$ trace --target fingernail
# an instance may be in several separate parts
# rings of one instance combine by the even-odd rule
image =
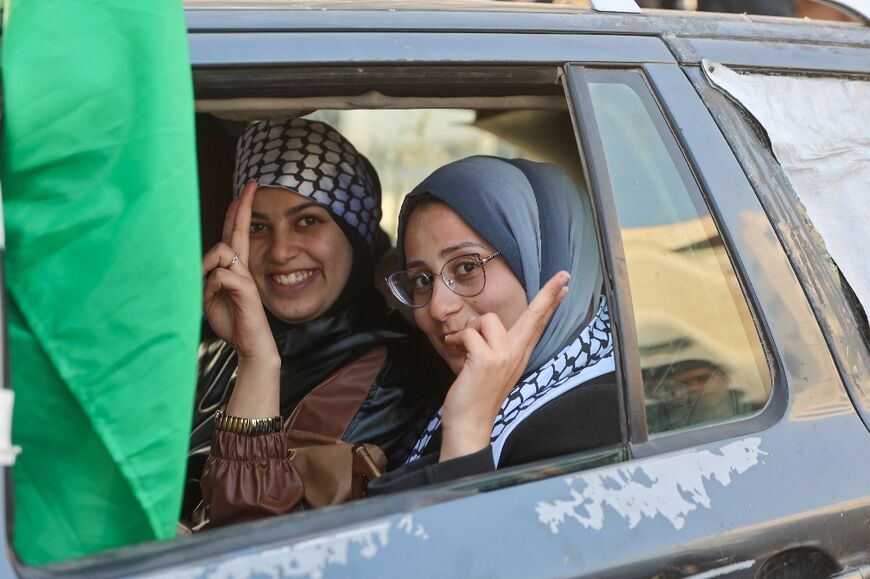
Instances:
[[[563,274],[562,278],[564,283],[566,284],[570,281],[571,277],[570,273],[566,272],[563,272]]]
[[[559,294],[559,298],[560,300],[564,299],[567,295],[569,291],[569,290],[568,286],[564,286],[566,287],[563,287]]]

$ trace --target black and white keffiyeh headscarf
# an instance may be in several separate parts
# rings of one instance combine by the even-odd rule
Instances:
[[[353,145],[330,125],[317,121],[298,118],[261,121],[251,123],[238,142],[234,178],[234,197],[238,197],[247,183],[254,180],[261,186],[280,187],[312,199],[324,206],[334,215],[359,233],[369,246],[373,245],[381,216],[381,190],[377,174],[368,159],[358,152]]]
[[[564,171],[553,165],[525,160],[475,156],[449,164],[435,171],[406,197],[399,218],[398,243],[400,267],[404,267],[403,239],[405,226],[418,198],[428,194],[447,204],[498,251],[526,290],[529,302],[557,271],[566,270],[571,273],[570,291],[555,313],[530,357],[525,376],[512,390],[504,402],[493,426],[491,441],[496,466],[507,437],[525,419],[546,403],[592,379],[615,370],[607,301],[600,293],[602,282],[598,244],[589,198]],[[419,459],[442,421],[440,410],[416,443],[408,462]]]

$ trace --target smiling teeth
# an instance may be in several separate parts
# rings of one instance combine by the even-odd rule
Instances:
[[[309,278],[313,273],[312,269],[307,271],[294,272],[286,275],[274,274],[273,278],[278,284],[289,286],[298,284]]]

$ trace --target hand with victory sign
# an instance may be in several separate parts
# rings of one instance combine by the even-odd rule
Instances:
[[[217,335],[232,345],[238,356],[238,370],[236,386],[228,404],[227,413],[234,416],[251,417],[270,417],[278,414],[280,360],[257,288],[248,268],[252,203],[258,185],[252,181],[246,185],[240,197],[232,202],[228,209],[223,230],[222,241],[210,249],[203,258],[203,309],[210,325]]]
[[[505,398],[523,374],[530,356],[553,314],[568,291],[567,284],[571,276],[563,270],[549,280],[510,329],[506,329],[497,315],[489,313],[470,319],[464,329],[444,338],[448,345],[465,349],[465,361],[445,400],[443,418],[443,435],[440,460],[443,461],[473,453],[486,447],[489,443],[493,423]]]

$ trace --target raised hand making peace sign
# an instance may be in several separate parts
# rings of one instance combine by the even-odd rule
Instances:
[[[413,209],[404,230],[404,252],[408,268],[390,277],[390,286],[399,299],[413,307],[415,321],[457,376],[448,393],[443,407],[441,461],[472,453],[489,445],[494,420],[505,398],[525,371],[531,355],[554,313],[567,293],[568,272],[562,271],[553,276],[529,302],[524,288],[508,263],[507,259],[445,203],[429,203]]]
[[[203,309],[210,326],[219,337],[231,344],[238,356],[238,369],[236,385],[227,409],[230,415],[248,417],[268,417],[278,415],[280,359],[256,285],[248,268],[252,206],[257,184],[252,181],[246,185],[240,197],[232,202],[228,209],[224,224],[222,241],[210,249],[203,258]]]
[[[204,256],[202,270],[204,294],[203,299],[203,308],[209,323],[217,335],[231,344],[241,358],[251,358],[275,349],[274,340],[271,335],[257,288],[248,269],[249,244],[252,202],[256,189],[256,183],[252,181],[245,187],[241,196],[232,202],[228,209],[223,228],[222,241],[210,249]]]
[[[448,346],[459,348],[465,351],[465,361],[445,400],[443,418],[444,428],[440,460],[446,460],[478,451],[489,444],[493,422],[505,398],[523,374],[532,352],[551,318],[568,291],[567,284],[571,275],[563,271],[551,278],[510,328],[506,329],[500,318],[494,312],[468,319],[464,329],[446,336],[444,340]]]

